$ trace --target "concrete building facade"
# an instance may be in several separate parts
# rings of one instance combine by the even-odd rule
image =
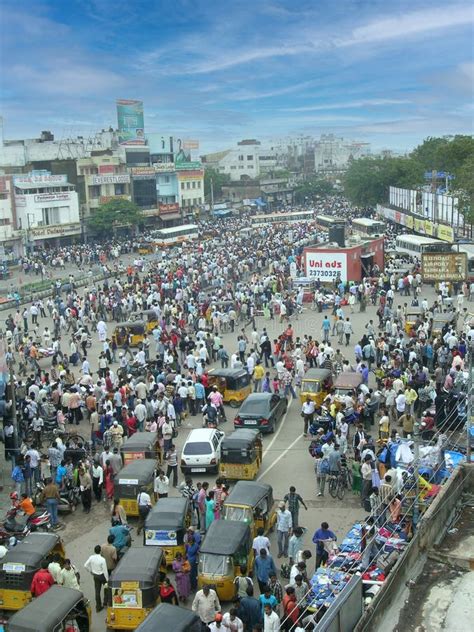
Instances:
[[[323,134],[318,141],[316,141],[314,149],[315,171],[321,175],[341,173],[346,170],[351,161],[370,154],[370,143],[353,141],[334,136],[333,134]]]

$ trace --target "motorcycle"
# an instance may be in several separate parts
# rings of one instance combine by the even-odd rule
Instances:
[[[221,408],[217,409],[214,406],[206,404],[206,405],[202,407],[201,411],[203,415],[203,419],[202,428],[217,428],[217,426],[227,421],[224,411]]]
[[[68,483],[64,489],[60,491],[60,499],[58,502],[58,513],[70,513],[74,511],[81,500],[80,487],[75,487],[72,483]],[[42,493],[45,487],[44,482],[37,482],[33,502],[36,507],[37,506],[42,504]]]
[[[50,516],[46,510],[39,510],[30,515],[25,514],[13,505],[8,511],[0,529],[0,537],[9,537],[13,536],[19,540],[24,538],[30,533],[38,530],[47,531],[51,530]]]

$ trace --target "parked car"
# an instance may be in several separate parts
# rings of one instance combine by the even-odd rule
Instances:
[[[219,430],[212,428],[193,429],[185,441],[181,454],[181,470],[184,474],[199,473],[217,473],[219,466],[221,454],[221,444],[224,437],[225,433]]]
[[[286,413],[288,406],[288,402],[286,397],[270,393],[251,393],[241,406],[237,415],[234,420],[234,427],[239,428],[246,427],[253,428],[265,433],[270,433],[274,432],[277,424]]]

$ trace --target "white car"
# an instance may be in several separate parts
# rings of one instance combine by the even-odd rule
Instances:
[[[183,474],[200,473],[217,473],[221,456],[221,446],[225,433],[216,429],[203,428],[192,430],[185,442],[181,454],[181,470]]]

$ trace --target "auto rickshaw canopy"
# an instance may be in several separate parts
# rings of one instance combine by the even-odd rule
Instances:
[[[17,612],[9,619],[7,626],[8,632],[54,632],[58,629],[57,627],[79,603],[84,602],[85,606],[85,597],[81,591],[56,585],[53,585],[51,588]]]
[[[361,373],[359,372],[346,371],[339,374],[335,380],[333,386],[336,391],[339,389],[344,390],[356,390],[361,384],[363,380]]]
[[[200,553],[204,553],[216,555],[227,555],[232,556],[245,544],[250,541],[250,528],[246,523],[230,520],[215,520],[210,525],[200,549]]]
[[[144,485],[150,483],[154,478],[156,467],[156,461],[152,459],[138,459],[133,461],[132,461],[123,467],[118,474],[117,483],[119,486],[132,485]]]
[[[121,448],[121,450],[126,452],[131,451],[147,451],[154,452],[157,441],[157,437],[155,433],[145,432],[137,432],[125,439],[125,440]]]
[[[311,367],[304,375],[302,378],[303,381],[308,380],[317,380],[322,382],[326,380],[331,377],[331,370],[322,368],[316,369]]]
[[[184,529],[186,525],[186,517],[189,511],[189,500],[186,498],[175,498],[167,497],[161,499],[154,506],[147,516],[145,524],[145,529],[176,530]]]
[[[242,369],[211,369],[208,371],[209,385],[212,386],[216,385],[219,389],[220,384],[221,384],[230,390],[237,390],[246,386],[250,383],[250,376],[246,370]]]
[[[137,582],[140,589],[145,590],[155,588],[162,561],[163,551],[158,547],[148,548],[130,548],[121,559],[116,567],[112,572],[108,582],[109,588],[120,588],[122,582]]]
[[[6,571],[5,566],[9,564],[24,565],[26,573],[39,568],[43,559],[49,556],[56,547],[61,544],[61,539],[58,534],[46,533],[31,533],[13,548],[2,558],[1,562],[2,572]]]
[[[129,321],[118,323],[115,327],[115,331],[122,328],[127,330],[131,334],[139,334],[144,333],[146,326],[146,322],[143,320],[135,320],[133,321]]]
[[[201,628],[201,621],[197,614],[187,609],[167,603],[160,603],[146,618],[137,628],[135,632],[171,632],[200,632]]]
[[[269,498],[268,509],[271,509],[273,502],[273,491],[270,485],[263,483],[259,483],[252,481],[238,481],[224,502],[225,505],[233,505],[248,506],[254,508],[259,504],[261,500],[267,497]]]
[[[261,440],[259,431],[255,430],[254,429],[237,429],[224,438],[221,445],[221,460],[225,462],[247,462],[248,458],[252,457],[252,453],[259,447],[261,448]]]

